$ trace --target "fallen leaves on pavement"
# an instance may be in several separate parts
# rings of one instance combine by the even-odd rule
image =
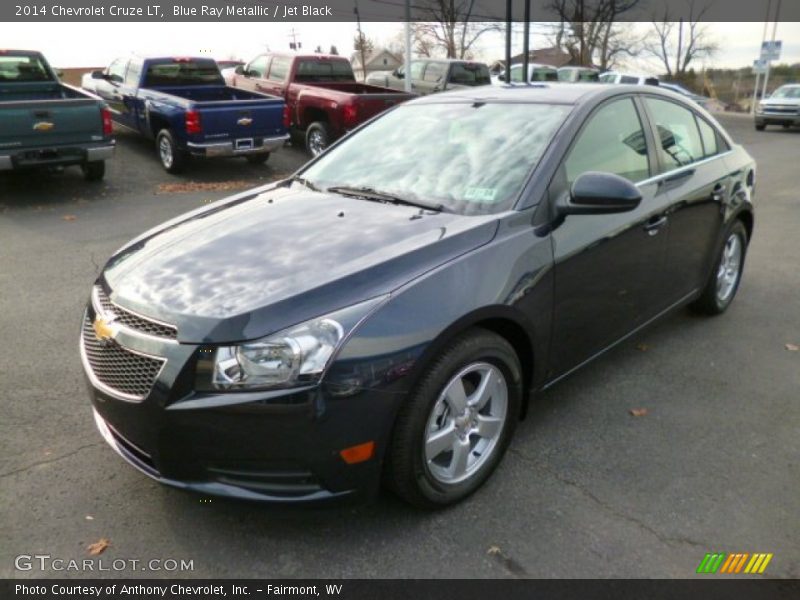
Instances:
[[[649,350],[649,345],[644,343],[639,343],[641,344],[637,344],[636,349],[641,350],[639,351],[645,352]]]
[[[630,414],[635,417],[640,417],[644,416],[648,414],[648,409],[646,408],[633,408],[629,410]]]
[[[800,345],[795,344],[791,343],[786,343],[785,346],[786,350],[793,352],[797,352],[800,351]]]
[[[239,180],[221,182],[193,182],[171,183],[162,183],[157,186],[157,194],[164,194],[187,193],[203,191],[232,191],[250,188],[259,185],[255,182]]]
[[[90,544],[87,548],[88,553],[92,556],[96,556],[102,554],[107,548],[110,544],[109,540],[105,538],[101,538],[101,539],[94,543]]]
[[[66,221],[73,221],[77,220],[77,216],[75,215],[65,215],[61,218]]]

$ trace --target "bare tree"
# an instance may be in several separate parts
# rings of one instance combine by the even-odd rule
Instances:
[[[336,46],[335,45],[331,45],[330,47],[329,54],[332,55],[338,55],[338,50]]]
[[[712,56],[719,48],[718,44],[711,38],[708,27],[701,22],[712,2],[705,2],[699,9],[696,0],[686,0],[688,11],[688,19],[681,18],[677,21],[672,20],[668,4],[660,18],[652,21],[653,31],[650,39],[645,46],[645,50],[661,62],[668,77],[674,79],[684,79],[693,61]]]
[[[363,74],[363,77],[366,78],[367,72],[366,62],[368,57],[372,55],[374,48],[374,41],[365,35],[360,30],[354,37],[354,49],[360,61]]]
[[[480,37],[490,31],[499,31],[502,26],[497,23],[473,21],[476,0],[420,0],[416,6],[423,21],[416,24],[415,29],[416,45],[418,53],[429,56],[435,47],[443,49],[447,58],[465,59],[471,56],[471,51]]]
[[[604,69],[609,68],[622,55],[636,55],[640,49],[640,44],[617,22],[620,16],[637,6],[641,0],[550,0],[546,7],[555,13],[559,21],[550,37],[555,46],[563,49],[570,54],[573,64],[588,66],[596,65]]]

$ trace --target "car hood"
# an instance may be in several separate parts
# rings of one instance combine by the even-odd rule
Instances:
[[[179,341],[194,343],[232,342],[260,337],[294,324],[391,291],[455,257],[490,241],[496,232],[497,216],[463,216],[316,192],[295,183],[291,188],[273,188],[254,194],[241,194],[174,220],[144,234],[115,253],[103,273],[113,301],[122,307],[177,326]]]

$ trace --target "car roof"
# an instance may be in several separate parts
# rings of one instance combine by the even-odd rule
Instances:
[[[482,102],[536,103],[547,104],[567,104],[576,105],[613,96],[632,93],[656,93],[685,103],[685,97],[675,92],[662,89],[655,85],[587,83],[574,83],[542,82],[529,84],[479,86],[424,96],[410,101],[414,104],[429,104],[440,103],[444,100]]]

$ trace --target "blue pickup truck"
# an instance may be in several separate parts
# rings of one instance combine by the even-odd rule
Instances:
[[[155,140],[158,156],[166,172],[177,173],[183,169],[189,156],[201,157],[240,156],[255,164],[265,163],[271,152],[281,147],[288,138],[289,114],[283,99],[256,92],[227,87],[216,63],[211,58],[183,57],[142,58],[135,57],[116,59],[107,69],[91,73],[96,85],[94,92],[108,103],[115,122]]]

